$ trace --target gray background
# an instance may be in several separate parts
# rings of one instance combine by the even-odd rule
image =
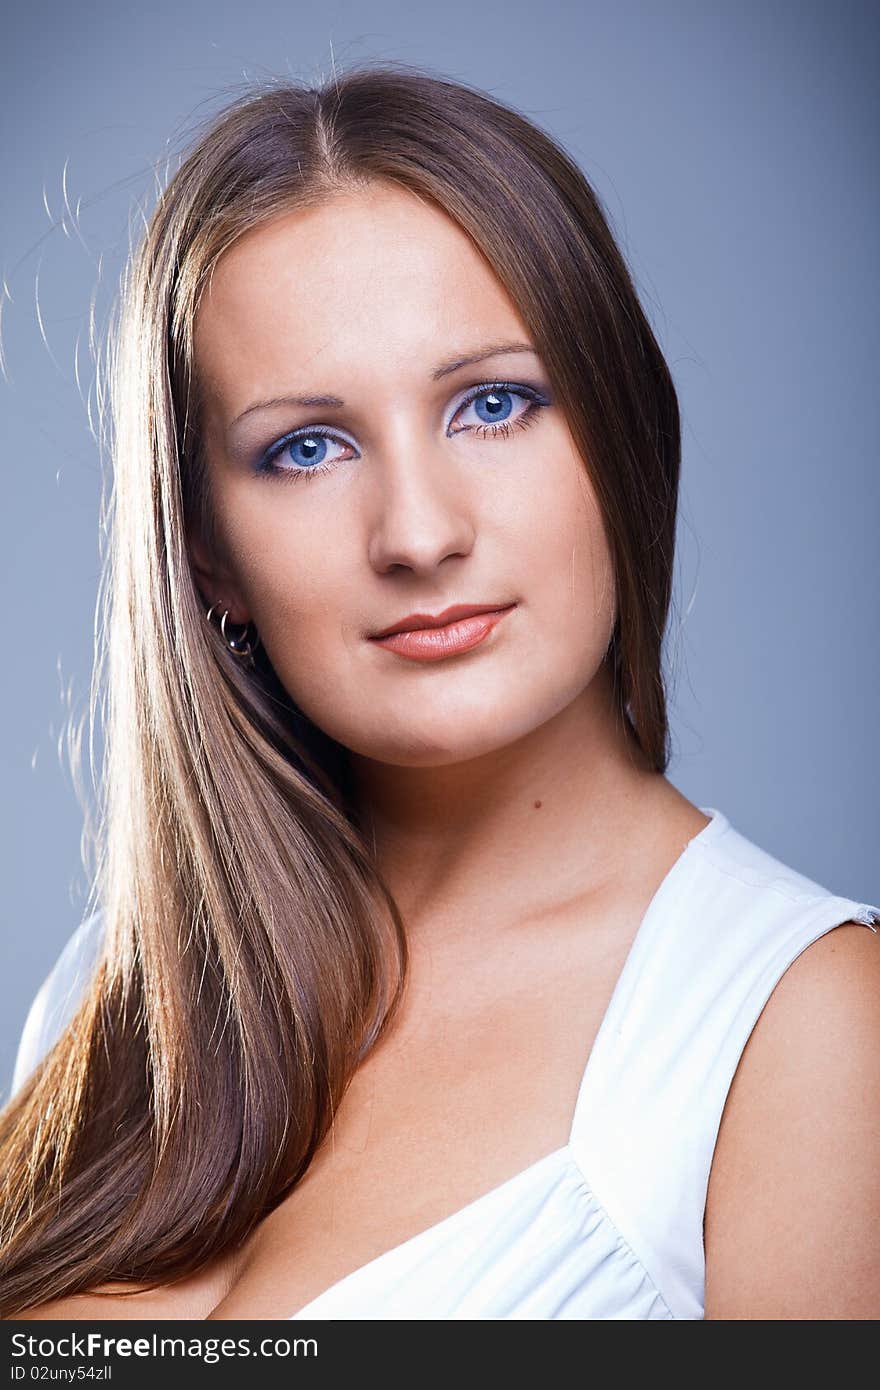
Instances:
[[[667,646],[674,753],[669,778],[697,804],[719,807],[750,839],[838,893],[880,903],[878,853],[878,398],[878,6],[852,3],[723,3],[482,0],[482,4],[332,3],[314,8],[296,0],[60,4],[19,5],[4,20],[0,119],[2,354],[0,393],[4,515],[2,558],[4,614],[0,1085],[5,1096],[20,1030],[31,998],[81,916],[87,884],[80,860],[81,812],[66,756],[65,725],[86,709],[98,575],[99,458],[88,424],[95,405],[88,320],[102,327],[140,205],[151,207],[155,168],[180,149],[191,122],[224,104],[245,82],[278,73],[317,80],[353,59],[401,59],[480,86],[514,105],[563,141],[602,198],[679,388],[684,424],[684,458],[675,600]]]

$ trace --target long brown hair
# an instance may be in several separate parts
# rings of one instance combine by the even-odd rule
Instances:
[[[208,622],[189,562],[185,535],[193,520],[211,535],[211,500],[199,433],[199,385],[191,348],[195,310],[215,262],[239,235],[276,215],[374,180],[390,180],[442,209],[474,239],[520,312],[547,370],[602,509],[616,574],[618,615],[609,655],[620,718],[654,770],[667,769],[668,732],[661,649],[671,592],[680,449],[679,411],[674,385],[596,194],[565,150],[529,120],[485,93],[407,64],[354,65],[318,87],[278,79],[244,92],[206,123],[163,192],[123,275],[106,357],[113,484],[105,524],[109,539],[99,604],[104,637],[94,675],[92,715],[105,702],[98,864],[92,890],[104,916],[104,946],[90,987],[62,1036],[0,1116],[0,1315],[116,1280],[154,1287],[195,1271],[242,1240],[302,1177],[359,1062],[387,1027],[401,998],[408,964],[404,923],[374,864],[347,793],[346,752],[301,715],[261,652],[252,669],[237,661]]]

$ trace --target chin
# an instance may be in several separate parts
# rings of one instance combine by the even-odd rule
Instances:
[[[374,739],[345,739],[346,745],[352,752],[392,766],[419,768],[452,766],[498,752],[532,731],[541,722],[531,710],[528,717],[517,718],[513,711],[508,721],[504,718],[500,701],[475,716],[460,708],[435,715],[429,710],[419,709],[419,719],[394,723],[390,718]]]

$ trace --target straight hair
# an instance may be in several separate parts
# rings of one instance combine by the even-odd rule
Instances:
[[[482,91],[405,64],[355,65],[317,87],[278,78],[251,88],[205,122],[164,190],[122,275],[106,345],[113,486],[105,524],[108,540],[99,598],[101,641],[93,675],[91,719],[103,704],[105,728],[93,893],[103,915],[103,943],[93,978],[62,1035],[0,1115],[0,1316],[112,1282],[152,1289],[192,1274],[242,1242],[303,1178],[358,1065],[389,1026],[402,998],[408,963],[405,923],[373,860],[349,794],[346,751],[297,710],[261,649],[251,668],[238,661],[206,618],[186,545],[189,525],[216,536],[200,427],[199,379],[193,349],[194,316],[217,259],[243,234],[275,217],[383,180],[440,208],[472,238],[518,309],[546,368],[599,504],[614,566],[618,613],[608,653],[617,711],[635,750],[658,773],[667,769],[669,740],[661,651],[671,594],[681,426],[675,387],[596,194],[572,158],[529,119]]]

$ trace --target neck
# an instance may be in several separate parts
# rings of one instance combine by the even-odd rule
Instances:
[[[358,818],[379,870],[411,927],[426,919],[462,920],[492,905],[492,913],[537,910],[603,886],[621,870],[646,811],[657,807],[666,794],[680,796],[662,776],[649,767],[613,702],[609,670],[603,665],[590,685],[557,715],[513,742],[466,761],[436,766],[398,766],[351,754],[351,775]]]

